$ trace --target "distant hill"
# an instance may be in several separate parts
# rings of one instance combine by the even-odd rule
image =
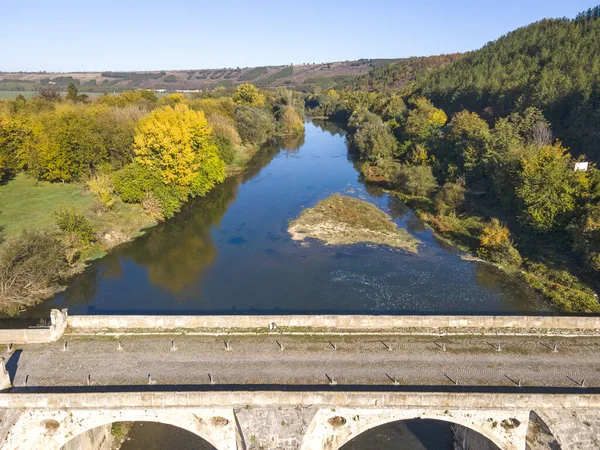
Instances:
[[[415,57],[405,58],[386,64],[381,64],[375,67],[366,74],[344,80],[339,83],[339,87],[344,87],[356,90],[370,90],[377,91],[391,89],[397,89],[418,81],[422,79],[434,70],[445,67],[461,59],[465,55],[460,53],[446,54],[424,57]]]
[[[173,71],[133,72],[114,72],[56,73],[0,73],[0,90],[15,90],[32,91],[42,87],[55,87],[59,90],[63,90],[73,81],[82,91],[99,92],[109,92],[143,88],[152,89],[181,90],[204,90],[220,86],[229,87],[248,82],[264,88],[283,86],[307,88],[318,86],[326,88],[334,84],[366,73],[375,68],[396,60],[391,59],[362,59],[355,61],[334,62],[328,63],[279,66],[266,66],[250,68],[231,68]]]
[[[513,111],[532,106],[540,108],[551,122],[554,133],[577,154],[583,153],[596,157],[600,156],[600,6],[578,15],[575,19],[546,19],[518,29],[488,44],[478,51],[470,52],[458,61],[432,73],[420,82],[420,91],[449,112],[467,109],[480,112],[487,109],[488,117],[506,115]]]

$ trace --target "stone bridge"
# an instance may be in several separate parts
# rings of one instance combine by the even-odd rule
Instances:
[[[259,443],[267,448],[299,448],[303,450],[336,450],[360,433],[382,424],[414,418],[440,420],[460,425],[480,433],[503,450],[524,450],[532,410],[543,418],[562,416],[562,421],[569,422],[573,413],[595,417],[597,425],[600,408],[600,396],[583,394],[526,394],[357,392],[280,392],[149,392],[21,394],[0,394],[0,407],[16,412],[14,416],[5,415],[4,420],[12,423],[2,448],[6,450],[29,449],[59,450],[81,435],[114,422],[127,421],[142,421],[159,422],[186,429],[204,439],[218,450],[242,450]],[[572,448],[578,428],[587,426],[570,421],[567,435],[554,434],[557,441],[564,449]],[[576,443],[590,449],[598,448],[597,440]]]
[[[410,419],[430,419],[449,422],[486,438],[501,450],[590,450],[600,448],[600,318],[587,317],[301,316],[68,316],[65,311],[53,311],[51,324],[44,328],[0,331],[0,342],[6,342],[0,398],[0,441],[2,449],[103,450],[112,423],[126,421],[161,422],[193,432],[218,450],[268,449],[336,450],[362,433],[380,425]]]

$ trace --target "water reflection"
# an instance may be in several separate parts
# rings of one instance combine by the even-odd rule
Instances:
[[[66,292],[30,311],[29,315],[47,316],[50,307],[68,307],[73,314],[150,313],[471,313],[534,312],[546,308],[536,296],[488,265],[461,260],[454,249],[441,243],[399,199],[362,182],[347,149],[344,130],[331,122],[316,121],[307,125],[305,135],[271,143],[258,152],[245,173],[228,179],[203,198],[194,199],[173,219],[148,231],[146,235],[116,249],[103,259],[93,262],[87,270],[75,278]],[[370,201],[389,213],[396,222],[422,241],[418,256],[385,247],[362,245],[332,248],[315,241],[304,247],[291,240],[286,230],[288,221],[334,191]]]

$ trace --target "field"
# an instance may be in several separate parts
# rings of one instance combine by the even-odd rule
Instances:
[[[19,94],[23,95],[27,100],[37,95],[37,91],[8,91],[0,90],[0,100],[4,99],[9,100],[14,100]],[[92,98],[97,97],[103,95],[102,93],[90,92],[80,92],[80,94],[85,94]],[[64,92],[60,92],[61,94],[65,94]]]
[[[102,72],[58,73],[0,73],[0,92],[7,92],[18,87],[30,89],[40,87],[50,87],[59,91],[65,91],[68,84],[72,82],[76,84],[81,93],[122,91],[132,89],[201,90],[222,86],[229,87],[246,82],[250,82],[265,87],[314,85],[313,80],[319,80],[362,75],[383,64],[396,61],[392,59],[387,60],[363,59],[356,61],[345,61],[325,63],[312,63],[289,65],[268,66],[249,68],[223,68],[195,70],[148,72]],[[0,98],[5,98],[1,93]]]
[[[144,214],[140,205],[118,202],[111,212],[99,214],[93,211],[95,200],[93,195],[87,190],[83,184],[69,184],[41,182],[21,173],[12,180],[0,186],[0,240],[6,239],[16,235],[25,230],[46,229],[54,227],[54,218],[52,213],[62,202],[72,206],[90,218],[95,229],[106,242],[106,246],[126,240],[142,228],[152,223],[148,217]]]

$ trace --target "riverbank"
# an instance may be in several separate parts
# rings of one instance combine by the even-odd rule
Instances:
[[[484,228],[490,223],[483,217],[467,211],[459,213],[452,212],[448,214],[441,213],[436,206],[433,196],[420,196],[407,194],[394,186],[383,174],[372,170],[372,166],[365,164],[359,168],[366,181],[384,187],[391,195],[396,197],[413,210],[417,217],[433,231],[437,238],[467,253],[461,258],[483,261],[496,267],[509,276],[523,283],[561,311],[569,313],[600,313],[600,305],[597,294],[575,276],[563,269],[553,268],[547,264],[526,258],[521,261],[513,261],[504,258],[501,263],[486,257],[486,253],[482,252],[481,239]]]
[[[113,248],[142,236],[148,228],[156,226],[159,222],[147,214],[141,203],[126,203],[116,196],[114,206],[109,209],[99,207],[95,194],[83,183],[54,183],[37,180],[23,172],[18,174],[0,186],[0,246],[6,241],[19,238],[25,232],[58,232],[54,212],[65,205],[80,214],[89,221],[97,238],[78,249],[78,255],[55,282],[42,291],[33,292],[28,298],[23,298],[16,302],[12,301],[0,302],[0,308],[4,314],[13,316],[65,290],[73,276],[84,271],[91,261],[107,255]],[[244,174],[249,162],[261,146],[239,146],[233,159],[226,167],[226,179]]]

